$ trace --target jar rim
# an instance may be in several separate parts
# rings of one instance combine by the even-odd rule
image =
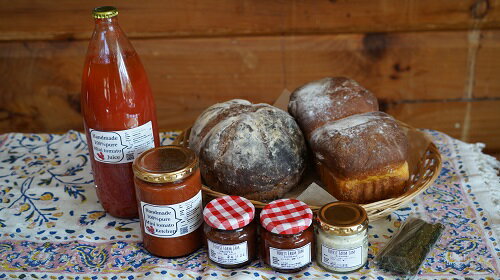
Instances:
[[[144,152],[134,160],[132,167],[134,174],[138,179],[148,182],[155,183],[170,183],[184,179],[192,175],[197,170],[199,165],[197,157],[193,151],[184,147],[175,145],[168,145],[153,148]]]
[[[312,223],[310,226],[306,228],[301,231],[294,233],[277,233],[269,231],[268,230],[264,228],[267,232],[274,236],[278,236],[279,237],[283,236],[285,238],[293,236],[302,234],[310,228],[311,228]]]
[[[338,201],[329,203],[320,208],[316,219],[320,227],[324,230],[333,234],[346,236],[349,235],[354,235],[367,229],[369,220],[365,209],[361,206],[354,203],[343,201]]]

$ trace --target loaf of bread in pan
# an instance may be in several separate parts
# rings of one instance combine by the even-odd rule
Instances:
[[[327,123],[355,114],[376,111],[379,109],[376,97],[369,91],[360,85],[354,80],[342,77],[335,77],[333,78],[325,78],[317,81],[311,82],[297,89],[291,94],[288,109],[291,115],[294,116],[306,137],[310,136],[311,132]]]
[[[199,116],[191,130],[189,138],[189,147],[199,156],[201,173],[205,183],[213,189],[226,194],[243,196],[250,199],[261,200],[270,200],[281,197],[299,182],[305,169],[306,148],[304,139],[300,129],[295,121],[287,112],[266,104],[253,104],[245,100],[235,100],[217,104],[208,108]]]
[[[341,77],[324,79],[306,84],[293,92],[291,96],[288,109],[298,122],[305,135],[314,156],[316,167],[327,190],[339,200],[349,201],[359,203],[366,203],[397,196],[404,192],[409,175],[407,160],[408,141],[405,133],[399,126],[396,120],[387,114],[378,111],[378,104],[376,98],[373,94],[353,80]]]
[[[407,160],[408,142],[405,134],[398,125],[397,121],[387,114],[382,112],[371,112],[350,116],[327,124],[315,130],[311,136],[309,144],[314,153],[318,170],[321,178],[330,193],[338,199],[359,203],[367,203],[397,196],[403,193],[409,176]]]

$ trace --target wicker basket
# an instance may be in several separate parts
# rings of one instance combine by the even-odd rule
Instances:
[[[384,217],[408,203],[415,197],[427,189],[434,181],[440,173],[442,165],[441,155],[434,143],[432,143],[424,133],[404,123],[399,122],[400,126],[406,130],[410,144],[409,160],[410,176],[409,184],[405,193],[398,197],[383,200],[363,205],[368,214],[370,222]],[[173,142],[173,144],[187,146],[190,129],[190,127],[182,132]],[[202,187],[205,194],[211,197],[220,197],[226,194],[215,191],[204,185]],[[256,208],[263,208],[267,203],[259,201],[249,200],[254,204]],[[309,205],[314,212],[319,209],[322,205]]]

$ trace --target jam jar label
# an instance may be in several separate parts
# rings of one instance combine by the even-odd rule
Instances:
[[[323,244],[322,245],[321,256],[321,260],[325,265],[336,268],[347,268],[358,267],[363,264],[363,254],[362,252],[363,246],[358,247],[350,249],[337,249],[331,248]]]
[[[229,244],[231,245],[215,243],[208,239],[208,254],[210,259],[215,262],[219,264],[230,265],[235,264],[239,264],[248,261],[248,250],[247,241],[241,243],[235,244]]]
[[[293,249],[280,249],[269,247],[270,255],[270,266],[281,269],[293,269],[302,267],[306,265],[311,262],[311,244],[309,243],[299,248]]]
[[[164,238],[171,238],[186,235],[197,229],[203,223],[202,214],[202,193],[200,190],[196,195],[188,200],[181,203],[170,205],[155,205],[146,203],[141,201],[141,205],[144,229],[146,233],[152,236]]]
[[[99,162],[115,164],[126,163],[131,162],[143,152],[151,148],[155,148],[153,130],[151,120],[143,125],[130,129],[118,131],[100,131],[92,129],[89,129],[90,136],[92,143],[94,159]]]

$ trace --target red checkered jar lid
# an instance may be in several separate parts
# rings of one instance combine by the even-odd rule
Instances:
[[[205,221],[210,227],[223,230],[233,230],[241,228],[249,224],[254,219],[255,213],[255,207],[250,201],[242,197],[236,196],[224,196],[211,200],[205,207],[203,214]]]
[[[269,232],[277,234],[297,234],[307,229],[311,225],[313,217],[313,213],[309,206],[303,202],[295,199],[279,199],[270,203],[264,207],[260,215],[260,221],[263,227]]]

